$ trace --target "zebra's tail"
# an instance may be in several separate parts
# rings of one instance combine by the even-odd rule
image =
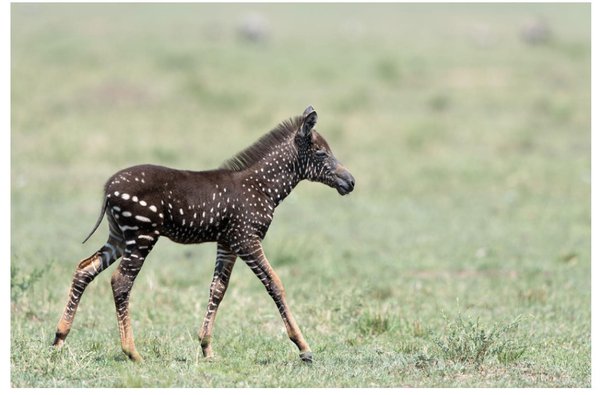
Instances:
[[[100,214],[94,227],[88,236],[83,240],[82,244],[83,244],[92,236],[99,226],[102,221],[103,218],[107,207],[108,200],[106,195],[105,195],[102,206]]]

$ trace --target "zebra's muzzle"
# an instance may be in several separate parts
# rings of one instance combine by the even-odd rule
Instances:
[[[338,192],[341,196],[348,194],[353,191],[355,184],[355,180],[351,173],[345,168],[339,165],[335,172],[335,180],[336,184],[335,187]]]

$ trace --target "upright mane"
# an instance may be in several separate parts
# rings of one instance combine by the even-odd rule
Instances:
[[[288,141],[293,134],[298,130],[302,122],[302,116],[297,116],[281,122],[279,125],[248,147],[223,163],[219,168],[236,171],[240,171],[248,168],[262,159],[268,154],[273,147],[281,143]]]

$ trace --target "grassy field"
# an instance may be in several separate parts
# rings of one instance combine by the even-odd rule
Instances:
[[[590,4],[454,5],[134,5],[16,4],[12,5],[11,380],[14,387],[583,387],[591,386],[591,285]],[[344,199],[325,186],[303,182],[279,208],[265,242],[266,253],[286,287],[290,306],[315,354],[313,366],[304,366],[284,331],[277,309],[251,271],[239,260],[215,325],[214,339],[215,361],[203,361],[196,335],[205,311],[215,255],[215,245],[182,246],[163,239],[151,254],[134,287],[131,308],[137,345],[146,362],[135,366],[121,353],[108,270],[88,287],[65,347],[59,353],[50,348],[76,263],[106,242],[106,222],[87,244],[80,244],[97,219],[103,182],[118,169],[142,162],[189,169],[214,168],[289,116],[300,114],[309,103],[319,111],[319,130],[358,180],[356,190]],[[253,11],[266,22],[265,39],[250,41],[239,34],[239,28]],[[543,21],[550,32],[537,43],[522,38],[532,21]]]

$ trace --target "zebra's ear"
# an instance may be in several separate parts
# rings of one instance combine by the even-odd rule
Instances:
[[[316,124],[318,117],[316,112],[312,106],[306,108],[303,114],[303,122],[302,126],[299,133],[303,136],[308,136]]]

